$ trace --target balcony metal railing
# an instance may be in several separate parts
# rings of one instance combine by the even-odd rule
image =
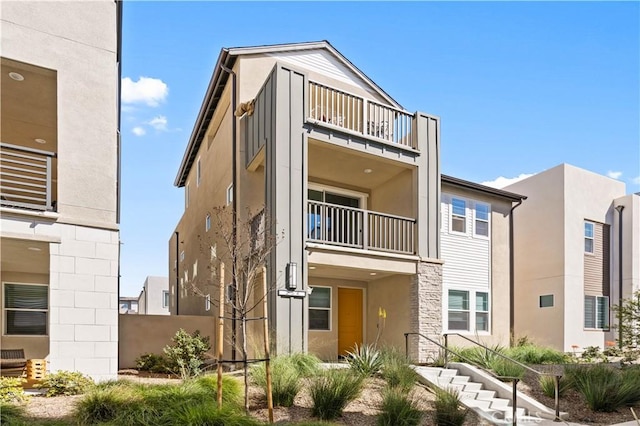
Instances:
[[[389,143],[396,143],[410,148],[417,149],[417,143],[414,137],[415,132],[412,131],[413,117],[410,113],[381,104],[365,98],[310,81],[309,86],[309,118],[320,123],[325,123],[370,137],[381,139]]]
[[[415,254],[415,220],[408,218],[380,213],[362,209],[354,208],[314,201],[308,201],[308,211],[307,236],[308,240],[325,244],[406,254]]]
[[[52,152],[28,148],[10,144],[0,143],[0,205],[4,207],[13,207],[30,209],[42,211],[55,211],[55,200],[53,200],[52,173],[52,161],[56,154]]]

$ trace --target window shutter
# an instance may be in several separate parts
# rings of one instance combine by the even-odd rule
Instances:
[[[584,303],[584,328],[596,328],[595,311],[595,296],[585,296]]]

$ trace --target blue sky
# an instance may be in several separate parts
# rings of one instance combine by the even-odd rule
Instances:
[[[122,242],[121,295],[138,295],[146,275],[168,275],[168,241],[183,211],[183,191],[172,185],[220,49],[226,47],[321,40],[326,39],[409,111],[421,111],[441,116],[441,160],[443,173],[478,182],[485,182],[539,172],[565,162],[625,181],[628,193],[640,191],[640,3],[636,2],[490,2],[304,2],[124,2],[123,33],[122,194],[121,238]]]

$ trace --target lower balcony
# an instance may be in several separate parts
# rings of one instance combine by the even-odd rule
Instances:
[[[40,211],[56,211],[55,190],[55,153],[0,142],[0,206],[4,207],[17,208]]]
[[[307,216],[307,240],[316,243],[369,250],[380,251],[412,255],[416,253],[416,223],[414,219],[367,210],[323,202],[313,201],[308,201]]]

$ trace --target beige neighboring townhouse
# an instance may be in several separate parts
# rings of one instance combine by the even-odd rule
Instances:
[[[458,334],[484,344],[509,346],[513,329],[513,311],[511,310],[514,284],[511,271],[513,263],[512,241],[514,237],[512,219],[520,213],[517,209],[527,197],[522,195],[482,185],[446,175],[441,175],[441,255],[443,262],[443,306],[442,327],[443,333]],[[449,341],[455,344],[467,346],[473,344],[454,335]]]
[[[137,313],[143,315],[169,315],[169,302],[170,298],[169,294],[168,277],[151,276],[147,276],[143,285],[143,288],[137,300],[138,309]]]
[[[84,2],[53,1],[49,2],[2,1],[1,14],[0,184],[1,304],[2,308],[0,345],[5,349],[23,349],[28,359],[47,359],[49,371],[65,370],[79,371],[99,380],[116,379],[118,348],[119,193],[119,120],[120,28],[121,4],[110,0]]]
[[[283,236],[267,261],[268,281],[279,289],[269,294],[270,327],[276,353],[309,351],[327,359],[335,359],[356,345],[376,340],[380,308],[387,310],[386,325],[379,341],[404,348],[404,332],[419,332],[431,337],[440,336],[442,311],[442,262],[440,258],[439,211],[440,207],[439,117],[409,112],[326,41],[317,42],[222,49],[174,183],[185,190],[185,211],[169,242],[169,277],[172,315],[216,315],[217,291],[207,267],[213,249],[202,245],[212,231],[211,207],[228,205],[237,209],[239,221],[253,219],[245,212],[266,209],[274,221],[267,224],[269,231]],[[415,359],[426,360],[429,346],[425,340],[411,339],[411,352]],[[191,282],[201,282],[200,296],[192,294]]]
[[[616,320],[612,307],[620,303],[620,287],[623,297],[627,298],[640,288],[640,195],[627,193],[623,182],[566,164],[562,164],[511,185],[504,189],[526,195],[528,199],[515,213],[515,336],[526,336],[539,343],[549,345],[564,351],[580,351],[589,346],[605,347],[607,341],[616,341],[617,334],[613,328]]]

